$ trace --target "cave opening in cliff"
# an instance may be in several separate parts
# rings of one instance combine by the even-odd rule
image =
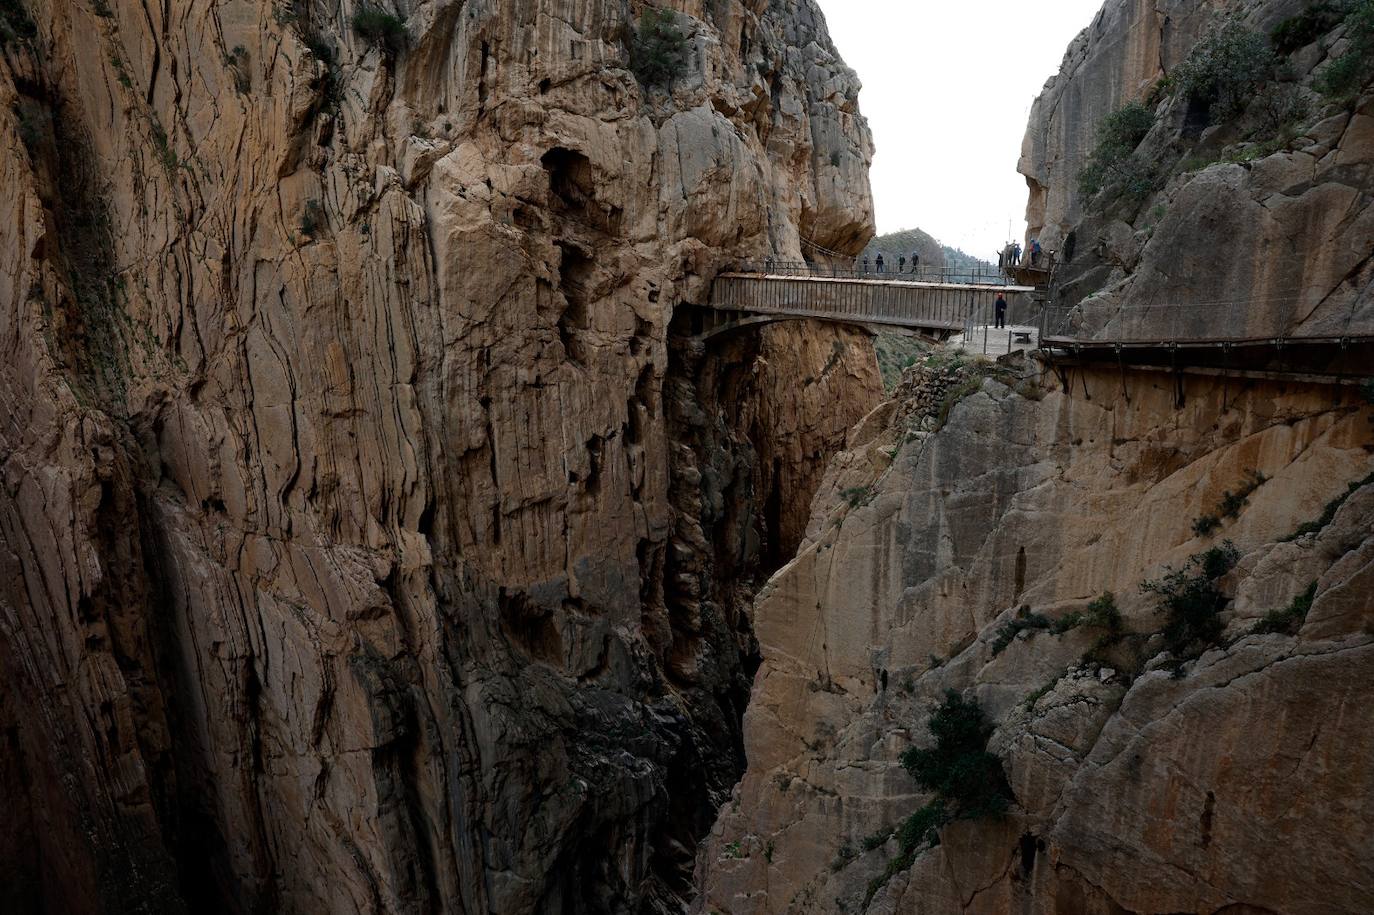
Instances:
[[[593,205],[596,194],[595,178],[590,160],[581,152],[556,145],[542,156],[540,162],[549,175],[549,185],[556,209],[566,213],[585,216]]]

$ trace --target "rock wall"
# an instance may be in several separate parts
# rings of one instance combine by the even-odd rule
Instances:
[[[701,854],[698,875],[706,891],[695,910],[740,913],[859,912],[1361,912],[1372,873],[1363,821],[1371,813],[1369,676],[1374,663],[1371,514],[1374,510],[1374,409],[1351,388],[1187,377],[1181,408],[1171,377],[1139,372],[1123,380],[1114,372],[1074,374],[1070,390],[1030,369],[951,373],[930,363],[911,372],[898,397],[858,425],[818,495],[806,544],[760,594],[754,616],[763,659],[746,718],[747,773]],[[904,867],[895,830],[927,799],[898,762],[904,749],[929,743],[928,716],[948,688],[977,698],[997,726],[989,746],[1001,758],[1016,800],[1007,817],[957,822]],[[1225,539],[1234,542],[1241,558],[1222,583],[1224,631],[1211,649],[1181,664],[1165,650],[1158,598],[1140,585]],[[1138,654],[1103,658],[1093,630],[1031,631],[996,645],[1022,606],[1057,621],[1106,591],[1113,591]],[[1303,594],[1311,582],[1316,596],[1296,635],[1253,633],[1256,620]],[[1241,488],[1253,470],[1267,477],[1218,531],[1199,537],[1193,519]],[[1317,530],[1287,538],[1353,489]]]
[[[1374,670],[1374,417],[1368,379],[1189,370],[1177,374],[1138,365],[1095,369],[1021,359],[974,363],[938,350],[908,371],[893,398],[856,425],[818,492],[802,549],[757,595],[754,619],[762,659],[743,727],[748,769],[698,856],[696,912],[769,913],[1274,913],[1365,912],[1374,875],[1367,821],[1374,808],[1369,677]],[[1154,338],[1370,334],[1373,93],[1367,85],[1335,101],[1314,95],[1314,76],[1351,43],[1338,24],[1287,58],[1236,118],[1200,124],[1192,101],[1158,84],[1226,16],[1260,35],[1309,5],[1283,2],[1107,2],[1035,106],[1021,166],[1030,181],[1030,232],[1060,257],[1050,294],[1075,333]],[[921,788],[900,761],[905,750],[936,745],[930,726],[948,693],[978,701],[993,726],[987,747],[1004,769],[1011,798],[1007,812],[952,819],[927,843],[918,813],[936,800],[952,815],[968,811]],[[1145,100],[1154,123],[1132,154],[1151,190],[1136,200],[1111,187],[1082,200],[1076,182],[1102,118],[1130,100]],[[1311,106],[1271,137],[1257,135],[1257,109],[1281,91]],[[1082,621],[1107,594],[1120,615],[1116,623]]]
[[[1191,337],[1367,334],[1374,325],[1373,266],[1368,255],[1374,243],[1374,142],[1374,98],[1368,86],[1350,98],[1331,98],[1315,88],[1327,65],[1351,48],[1345,26],[1338,22],[1300,49],[1279,51],[1274,77],[1253,91],[1243,112],[1209,123],[1199,120],[1195,105],[1166,83],[1207,33],[1230,21],[1256,34],[1265,48],[1275,27],[1312,6],[1287,0],[1195,0],[1172,4],[1111,0],[1070,47],[1059,74],[1050,80],[1033,107],[1019,168],[1029,181],[1028,232],[1059,260],[1052,297],[1057,305],[1073,310],[1068,325],[1079,335],[1184,339]],[[1148,188],[1137,196],[1112,187],[1088,199],[1077,182],[1105,117],[1128,102],[1143,102],[1155,121],[1134,154]]]
[[[734,258],[800,255],[800,240],[854,252],[872,235],[868,131],[856,107],[857,80],[837,57],[812,0],[678,2],[686,61],[670,88],[642,86],[630,67],[641,3],[423,0],[400,5],[402,35],[353,0],[126,3],[26,0],[0,8],[0,172],[7,218],[0,222],[0,671],[0,793],[10,814],[0,832],[6,911],[668,911],[687,895],[696,839],[740,770],[738,716],[752,670],[747,581],[763,558],[741,555],[738,579],[709,579],[695,527],[730,512],[739,531],[769,528],[755,491],[716,491],[699,467],[726,452],[766,466],[765,487],[807,486],[807,460],[827,453],[880,390],[865,337],[849,331],[778,329],[757,340],[754,358],[789,368],[754,381],[764,419],[823,404],[828,414],[776,429],[731,403],[681,403],[667,331],[678,305],[704,299],[714,272]],[[825,379],[825,397],[790,390],[797,373]],[[784,542],[800,525],[790,506],[775,526]],[[707,431],[690,433],[679,420],[696,409]]]

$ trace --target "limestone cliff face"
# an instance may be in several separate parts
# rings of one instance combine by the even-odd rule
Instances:
[[[780,329],[753,343],[752,360],[788,369],[756,376],[756,413],[725,399],[685,403],[668,336],[675,308],[705,298],[711,276],[733,258],[800,255],[800,240],[856,251],[872,232],[868,131],[856,108],[857,81],[838,59],[811,0],[679,2],[687,62],[670,89],[642,86],[629,67],[640,3],[419,0],[401,5],[404,35],[354,25],[382,8],[351,1],[119,3],[25,0],[0,8],[0,176],[7,218],[0,220],[0,671],[0,795],[9,814],[0,832],[6,911],[648,911],[674,908],[688,892],[695,842],[740,769],[738,718],[753,667],[747,583],[768,561],[755,545],[715,578],[704,528],[728,516],[741,541],[794,542],[801,524],[790,506],[770,524],[762,494],[807,482],[802,461],[828,452],[879,391],[871,350],[853,332]],[[824,417],[810,417],[796,375],[826,384]],[[748,464],[735,491],[708,465],[724,459]]]
[[[1059,74],[1050,80],[1032,110],[1019,167],[1029,183],[1028,231],[1060,260],[1054,293],[1055,304],[1074,309],[1072,328],[1079,333],[1173,338],[1231,336],[1368,334],[1373,326],[1374,242],[1374,100],[1367,85],[1352,98],[1332,100],[1315,89],[1326,67],[1351,48],[1340,16],[1327,18],[1302,48],[1278,50],[1274,76],[1250,93],[1242,110],[1210,121],[1167,82],[1208,33],[1229,21],[1250,32],[1267,48],[1274,28],[1315,7],[1287,0],[1193,0],[1164,4],[1140,0],[1108,0],[1093,22],[1070,46]],[[1106,116],[1128,102],[1143,102],[1155,121],[1135,152],[1145,189],[1124,198],[1114,187],[1089,199],[1077,182]]]
[[[896,399],[860,424],[818,496],[808,541],[759,596],[755,619],[763,659],[746,719],[747,773],[700,857],[701,911],[744,913],[858,912],[1363,912],[1372,879],[1365,819],[1371,814],[1369,677],[1374,671],[1374,531],[1374,410],[1351,390],[1189,378],[1182,408],[1168,376],[1134,373],[1124,399],[1116,372],[1083,374],[1066,393],[1056,381],[1004,371],[955,404],[940,427],[939,412],[960,379],[918,367]],[[1016,801],[1006,818],[956,822],[942,830],[940,844],[903,865],[895,829],[926,800],[897,760],[906,747],[927,744],[929,713],[949,688],[978,698],[997,726],[989,746],[1003,761]],[[1215,646],[1181,665],[1165,649],[1158,598],[1140,585],[1225,540],[1234,542],[1240,559],[1220,584],[1228,600]],[[1036,631],[996,644],[1023,606],[1056,621],[1106,591],[1115,593],[1133,650],[1103,658],[1098,630]],[[1254,470],[1267,477],[1219,531],[1199,537],[1192,521],[1242,486]],[[1253,634],[1256,621],[1314,586],[1314,600],[1297,634]],[[1286,539],[1353,484],[1353,491],[1316,530]]]
[[[762,660],[745,720],[746,774],[699,854],[700,913],[1164,913],[1359,913],[1369,909],[1374,715],[1369,686],[1374,660],[1374,407],[1349,379],[1166,373],[1152,368],[1052,368],[1038,361],[972,365],[940,352],[910,370],[892,398],[855,427],[820,488],[800,553],[759,592],[754,619]],[[1265,85],[1310,105],[1271,140],[1253,134],[1256,101],[1236,120],[1199,126],[1189,102],[1156,86],[1226,16],[1260,35],[1309,5],[1297,3],[1109,0],[1035,106],[1021,168],[1031,182],[1030,231],[1061,258],[1050,293],[1080,333],[1179,339],[1219,335],[1374,334],[1370,300],[1374,218],[1374,95],[1367,84],[1335,103],[1316,97],[1313,77],[1350,43],[1331,23]],[[948,690],[978,701],[994,726],[989,742],[1015,795],[1006,814],[949,822],[931,846],[902,828],[930,800],[899,760],[906,749],[934,744],[928,725]],[[1081,198],[1077,179],[1103,117],[1130,100],[1147,100],[1152,124],[1135,150],[1148,191],[1136,199]],[[1120,613],[1119,628],[1075,623],[1107,591]],[[1180,642],[1185,613],[1200,613],[1207,635]],[[1193,590],[1173,607],[1149,581]]]

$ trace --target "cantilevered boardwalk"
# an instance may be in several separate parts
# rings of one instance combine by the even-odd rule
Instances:
[[[906,329],[953,341],[964,349],[998,355],[1017,348],[1033,348],[1057,371],[1098,363],[1180,372],[1260,377],[1307,377],[1351,383],[1374,376],[1374,327],[1348,326],[1307,334],[1254,326],[1255,314],[1243,300],[1218,309],[1215,303],[1140,306],[1119,312],[1097,327],[1087,326],[1078,309],[1045,308],[1043,286],[1017,285],[1017,274],[937,269],[907,275],[768,263],[721,274],[713,282],[707,320],[693,332],[700,339],[755,325],[790,319],[806,319]],[[989,331],[998,294],[1007,298],[1009,330]]]

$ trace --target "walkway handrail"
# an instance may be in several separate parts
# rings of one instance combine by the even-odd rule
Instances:
[[[765,259],[761,261],[745,261],[734,266],[730,272],[765,275],[882,280],[892,282],[942,282],[963,284],[1012,286],[1017,284],[1015,278],[996,268],[983,268],[907,266],[903,271],[885,263],[882,271],[873,264],[867,269],[857,265],[853,267],[823,266],[803,261]]]
[[[790,276],[778,273],[731,272],[718,274],[713,283],[709,307],[716,310],[750,313],[815,317],[858,323],[923,328],[946,333],[965,329],[968,315],[991,303],[1000,294],[1014,301],[1037,292],[1033,287],[1020,287],[1003,284],[980,284],[928,282],[894,282],[878,276],[818,275],[812,271]]]
[[[1292,333],[1305,313],[1303,295],[1285,295],[1262,300],[1242,299],[1185,303],[1133,305],[1114,308],[1104,303],[1098,306],[1052,306],[1045,309],[1041,338],[1050,342],[1116,343],[1129,344],[1173,343],[1177,345],[1250,342],[1264,340],[1307,339],[1341,339],[1368,335],[1370,327],[1353,324],[1353,314],[1338,322],[1312,324],[1302,333]]]

